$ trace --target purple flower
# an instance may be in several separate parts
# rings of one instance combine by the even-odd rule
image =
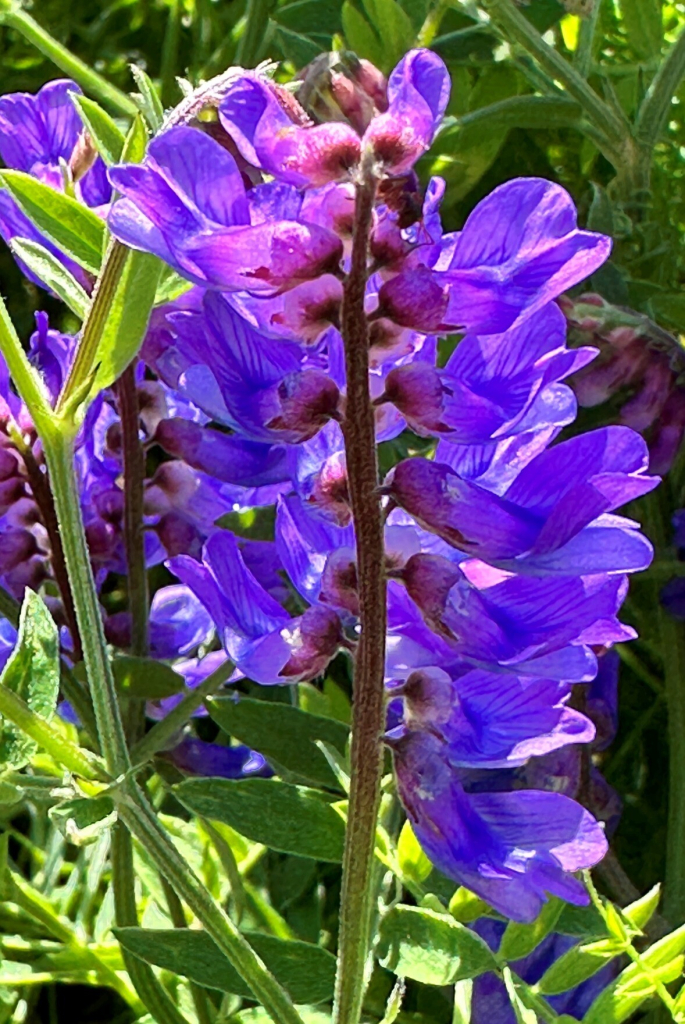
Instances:
[[[404,174],[430,146],[445,110],[449,96],[450,82],[444,63],[437,55],[427,50],[413,50],[405,56],[390,75],[387,87],[387,109],[371,119],[362,137],[349,125],[337,121],[313,125],[292,94],[256,75],[239,77],[228,89],[219,109],[221,122],[238,147],[241,154],[249,163],[296,186],[318,186],[350,177],[365,151],[371,152],[386,175]]]
[[[262,755],[244,746],[225,746],[215,743],[208,743],[194,737],[188,736],[171,749],[164,752],[163,756],[184,774],[218,777],[233,779],[253,776],[269,777],[273,774]]]
[[[303,615],[293,618],[261,585],[246,566],[233,535],[222,530],[206,543],[202,563],[183,555],[171,560],[168,566],[196,595],[207,610],[217,629],[225,651],[244,675],[262,684],[290,683],[319,676],[337,651],[345,642],[339,617],[333,610],[317,605],[308,608]]]
[[[260,220],[254,212],[254,193],[258,198],[260,186],[253,190],[252,211],[236,161],[217,141],[199,131],[181,126],[170,130],[152,141],[142,165],[120,165],[109,169],[110,181],[124,198],[114,203],[108,221],[112,234],[130,246],[154,253],[191,281],[231,291],[245,289],[270,294],[337,267],[341,254],[341,242],[330,231],[286,217],[273,220]]]
[[[581,806],[561,794],[529,791],[467,794],[445,756],[444,745],[434,736],[424,732],[410,732],[393,746],[398,788],[417,837],[433,863],[443,872],[474,892],[497,910],[516,921],[534,921],[549,893],[581,906],[590,902],[586,890],[571,873],[594,865],[604,856],[607,846],[602,827]]]

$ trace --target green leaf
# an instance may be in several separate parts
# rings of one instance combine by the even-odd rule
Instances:
[[[372,22],[378,36],[382,41],[383,53],[382,70],[389,71],[406,51],[413,47],[415,40],[415,31],[410,18],[396,0],[363,0],[364,5],[367,15]]]
[[[650,300],[650,304],[653,316],[658,321],[665,322],[680,332],[685,331],[685,295],[679,292],[654,295]]]
[[[585,940],[606,937],[608,933],[604,922],[600,914],[592,904],[581,908],[568,903],[563,909],[555,930],[565,935],[577,936]]]
[[[95,102],[82,94],[72,93],[71,98],[83,123],[100,155],[106,164],[111,165],[119,162],[124,145],[125,137],[111,116]]]
[[[588,214],[587,226],[590,230],[600,232],[612,236],[614,230],[613,209],[611,201],[605,189],[593,182],[592,184],[593,192],[593,197]]]
[[[330,39],[333,34],[342,30],[341,14],[341,8],[338,0],[294,0],[294,2],[279,6],[273,11],[272,18],[278,25],[297,33],[311,37],[318,36]]]
[[[539,991],[544,995],[557,995],[573,988],[594,975],[610,960],[621,954],[622,948],[612,939],[604,939],[594,943],[574,946],[555,961],[546,972],[538,984]]]
[[[273,1018],[260,1006],[242,1010],[230,1019],[238,1024],[273,1024]],[[297,1009],[300,1016],[305,1024],[331,1024],[332,1018],[330,1010],[326,1011],[311,1007],[299,1005]]]
[[[156,930],[130,927],[114,929],[114,933],[125,949],[151,964],[185,977],[205,987],[252,998],[252,992],[206,932],[193,929]],[[335,978],[335,956],[318,946],[300,941],[283,940],[259,932],[245,932],[245,937],[277,979],[288,991],[295,1003],[319,1003],[332,998]]]
[[[655,991],[655,986],[639,964],[631,963],[596,999],[583,1019],[583,1024],[623,1024]],[[679,978],[683,970],[685,943],[685,924],[673,932],[659,940],[642,954],[642,960],[662,983],[667,984]]]
[[[556,924],[564,905],[560,899],[552,898],[546,903],[535,921],[528,924],[520,924],[513,921],[509,922],[502,938],[499,950],[499,954],[509,962],[521,959],[529,955],[544,939],[552,930]]]
[[[192,288],[192,283],[183,278],[166,265],[163,265],[160,280],[157,287],[155,297],[155,306],[165,304],[179,297]]]
[[[19,696],[33,712],[47,720],[52,717],[57,701],[60,677],[58,628],[40,596],[27,588],[21,611],[17,641],[13,652],[0,677],[0,685],[5,686]],[[10,722],[0,720],[0,765],[19,769],[25,766],[37,750],[37,745],[23,733],[19,732]]]
[[[208,779],[188,779],[173,788],[179,801],[192,812],[201,816],[224,822],[249,839],[279,851],[324,861],[341,862],[344,839],[344,823],[332,805],[317,791],[271,779],[258,778],[241,780]]]
[[[91,273],[97,274],[102,260],[102,253],[106,230],[104,221],[82,203],[20,171],[3,169],[0,173],[0,184],[6,188],[32,223],[56,245],[79,264]]]
[[[582,112],[580,106],[571,100],[562,97],[524,96],[512,96],[464,114],[456,121],[461,130],[475,126],[485,126],[490,129],[505,128],[546,129],[578,126]],[[456,145],[460,145],[460,139],[457,133]]]
[[[98,366],[91,393],[94,395],[112,384],[137,354],[141,345],[150,316],[162,267],[161,261],[147,253],[130,250],[125,255],[123,269],[115,289],[100,336],[93,365]]]
[[[497,969],[497,962],[486,944],[477,934],[447,915],[441,915],[432,911],[398,904],[382,918],[377,956],[382,965],[397,975],[427,984],[443,986]]]
[[[116,813],[112,798],[106,795],[92,798],[77,798],[61,802],[49,809],[49,816],[61,834],[76,846],[83,846],[95,841],[103,831],[111,826],[116,819]]]
[[[140,94],[133,94],[133,100],[140,109],[152,132],[156,132],[161,126],[164,116],[164,109],[158,92],[151,79],[143,69],[135,64],[130,64],[130,70]]]
[[[517,1024],[538,1024],[538,1017],[533,1009],[525,1005],[520,993],[519,986],[515,977],[509,968],[505,967],[503,970],[503,978],[512,1009],[513,1009]]]
[[[658,882],[650,891],[628,906],[623,909],[623,913],[628,919],[634,927],[642,931],[649,922],[656,910],[658,906],[661,894],[661,886]]]
[[[341,18],[345,39],[349,48],[359,56],[368,59],[379,68],[384,62],[384,55],[381,43],[371,26],[358,9],[349,0],[345,0],[342,6]]]
[[[661,0],[620,0],[622,21],[630,46],[637,57],[644,59],[655,58],[660,54],[663,42],[663,25],[661,9]]]
[[[463,979],[454,985],[454,1004],[452,1018],[452,1024],[471,1024],[472,1014],[472,1003],[473,983],[473,979]]]
[[[46,287],[55,293],[81,321],[85,317],[91,300],[85,291],[56,256],[39,243],[24,238],[13,238],[9,244],[14,255],[26,265]]]
[[[117,687],[121,695],[135,699],[158,700],[180,693],[185,689],[185,682],[182,676],[167,665],[154,659],[122,655],[113,659],[112,668]]]
[[[464,887],[460,886],[454,893],[449,904],[449,912],[456,920],[462,923],[467,924],[488,913],[489,909],[488,905],[474,893]]]
[[[148,134],[144,118],[139,114],[134,119],[125,140],[120,159],[122,163],[138,163],[143,160],[147,146],[148,140]]]
[[[400,870],[404,876],[420,884],[430,875],[433,866],[421,847],[408,820],[406,820],[401,830],[397,845],[397,854]]]
[[[291,61],[298,68],[303,67],[315,59],[321,53],[321,47],[318,42],[301,33],[296,32],[281,25],[274,24],[275,32],[277,41],[286,59]]]
[[[322,740],[344,754],[349,735],[348,727],[329,718],[311,714],[287,704],[230,697],[211,698],[207,704],[211,717],[228,734],[267,757],[277,770],[281,767],[309,783],[338,788],[337,780],[324,755],[315,745],[315,740]]]

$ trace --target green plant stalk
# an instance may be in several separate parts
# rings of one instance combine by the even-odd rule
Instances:
[[[54,432],[42,438],[50,479],[79,630],[82,639],[84,659],[91,692],[100,745],[109,773],[115,778],[122,775],[130,768],[130,764],[113,675],[106,647],[102,617],[81,519],[80,500],[73,464],[74,452],[73,428],[68,432],[68,424],[62,423],[62,432]]]
[[[386,587],[384,557],[384,522],[379,491],[374,410],[369,393],[368,328],[364,307],[367,277],[368,245],[377,184],[371,157],[363,159],[356,188],[355,212],[350,269],[344,285],[340,325],[346,354],[347,404],[343,428],[350,496],[356,535],[357,570],[360,611],[360,635],[355,658],[350,758],[350,789],[344,852],[334,1016],[335,1024],[358,1024],[365,990],[375,894],[374,879],[376,833],[380,803],[383,762],[382,736],[384,729],[385,707],[384,675],[386,630]]]
[[[247,4],[245,16],[245,27],[237,48],[235,60],[236,65],[244,67],[250,67],[254,65],[261,53],[266,41],[265,36],[268,30],[270,12],[275,7],[275,0],[247,0]]]
[[[195,982],[189,981],[189,987],[197,1018],[199,1024],[212,1024],[211,1004],[207,990]],[[165,878],[161,875],[161,882],[173,927],[185,929],[189,926],[186,921],[182,903],[174,890]]]
[[[656,145],[668,119],[673,97],[685,73],[685,29],[683,29],[660,67],[651,83],[638,112],[634,129],[636,138],[651,150]]]
[[[562,83],[570,96],[580,103],[594,127],[607,136],[618,151],[626,137],[626,128],[609,105],[598,96],[576,69],[550,46],[546,42],[535,28],[515,6],[511,0],[486,0],[485,6],[493,21],[502,31],[505,37],[516,42],[529,52],[552,78]]]
[[[416,46],[420,48],[423,47],[430,47],[439,31],[442,19],[448,8],[451,4],[451,0],[435,0],[427,14],[416,39]]]
[[[595,36],[602,0],[596,0],[588,17],[582,19],[580,24],[578,44],[575,57],[576,68],[579,74],[586,79],[591,71]]]
[[[669,772],[668,825],[667,830],[663,914],[675,927],[685,921],[685,634],[681,624],[669,614],[659,599],[659,587],[654,583],[653,604],[656,611],[668,714]],[[672,538],[670,491],[668,477],[657,490],[643,499],[646,512],[646,526],[648,535],[654,544],[658,558],[668,552]]]
[[[62,735],[45,719],[34,712],[23,699],[7,687],[0,685],[0,716],[11,722],[50,755],[57,763],[62,765],[74,774],[90,781],[108,782],[108,775],[99,759],[76,745]]]
[[[112,830],[111,841],[111,855],[116,924],[120,927],[139,926],[135,895],[135,878],[131,837],[125,826],[120,822],[116,822]],[[121,947],[124,964],[138,994],[158,1024],[188,1024],[186,1018],[180,1013],[148,964]]]
[[[204,928],[252,990],[256,999],[277,1024],[303,1024],[302,1019],[287,994],[233,923],[221,906],[216,902],[185,861],[162,826],[134,780],[129,780],[120,792],[117,803],[119,816],[139,842],[143,845],[151,858],[181,899],[185,902]]]
[[[27,13],[10,0],[3,0],[0,4],[0,25],[4,25],[18,32],[66,74],[80,84],[86,92],[99,99],[112,110],[119,114],[132,117],[137,113],[137,108],[127,95],[110,83],[55,39]]]
[[[132,749],[130,754],[132,762],[135,766],[141,766],[151,759],[157,752],[164,749],[172,739],[186,724],[194,712],[202,705],[206,698],[216,692],[228,679],[234,670],[234,666],[230,661],[226,661],[197,686],[187,692],[179,703],[174,706],[165,717],[156,723],[149,731]]]

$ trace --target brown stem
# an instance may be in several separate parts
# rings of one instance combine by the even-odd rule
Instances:
[[[351,266],[345,283],[340,323],[345,347],[347,386],[346,418],[343,425],[350,496],[355,527],[360,615],[360,637],[356,656],[352,715],[351,780],[343,868],[338,964],[334,1020],[339,1024],[358,1024],[363,999],[365,967],[369,948],[373,901],[373,863],[383,761],[385,635],[386,631],[386,585],[384,573],[383,517],[378,482],[374,411],[369,392],[368,329],[364,308],[369,238],[376,188],[372,164],[363,163],[357,188]]]
[[[132,618],[131,653],[142,658],[148,654],[148,590],[144,544],[144,503],[145,453],[139,437],[139,409],[134,364],[130,364],[122,374],[117,385],[117,391],[122,431],[122,448],[124,471],[124,493],[125,499],[124,528],[128,575],[129,608]]]
[[[51,550],[51,562],[54,576],[59,589],[65,616],[71,634],[73,645],[73,659],[75,663],[82,659],[81,642],[62,544],[60,532],[48,475],[39,466],[29,445],[21,450],[33,496],[47,532]]]

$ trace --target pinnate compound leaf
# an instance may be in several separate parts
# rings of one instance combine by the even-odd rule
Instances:
[[[82,94],[72,93],[71,97],[79,115],[98,152],[107,165],[119,163],[124,145],[125,137],[111,116],[95,102]]]
[[[646,974],[640,964],[631,963],[596,999],[583,1019],[583,1024],[623,1024],[655,991],[653,980]],[[683,971],[685,943],[685,924],[656,942],[640,956],[642,961],[654,977],[664,984],[668,984],[678,979]]]
[[[324,755],[315,744],[317,740],[324,741],[340,752],[344,753],[349,735],[348,727],[331,719],[309,713],[293,706],[280,703],[228,697],[210,699],[207,704],[211,717],[224,731],[246,745],[258,751],[270,761],[277,770],[281,767],[311,784],[338,788],[337,780]]]
[[[0,185],[5,186],[30,221],[57,246],[81,266],[92,273],[97,274],[101,264],[106,229],[104,221],[86,206],[75,199],[46,185],[27,174],[16,170],[1,170],[0,175]]]
[[[193,929],[156,930],[130,927],[114,929],[115,935],[124,948],[149,963],[185,977],[202,986],[251,998],[252,992],[211,938],[205,932]],[[318,946],[301,941],[285,940],[261,933],[245,932],[245,937],[276,978],[286,988],[294,1002],[315,1004],[330,999],[333,994],[335,975],[335,959],[332,954]]]
[[[497,968],[497,962],[487,945],[477,934],[447,915],[442,915],[432,911],[398,904],[383,917],[380,927],[380,938],[377,955],[382,965],[397,975],[427,984],[440,986],[475,977]]]
[[[17,644],[0,677],[0,685],[8,688],[21,698],[34,713],[47,720],[52,717],[57,701],[60,677],[58,628],[40,596],[27,588],[20,616]],[[11,723],[0,720],[0,765],[17,769],[24,767],[37,750],[37,745]]]
[[[536,920],[528,924],[521,924],[513,921],[509,922],[502,938],[499,950],[500,955],[510,962],[518,960],[528,956],[544,939],[552,930],[556,924],[564,905],[561,900],[552,897],[543,907]]]
[[[84,320],[90,303],[90,297],[61,262],[41,244],[27,239],[15,238],[10,241],[10,247],[14,255],[28,267],[44,285],[57,295],[79,319]]]
[[[274,779],[260,779],[229,780],[214,778],[186,780],[174,787],[174,793],[186,808],[197,815],[226,823],[246,838],[278,851],[324,861],[338,862],[342,860],[344,837],[344,823],[337,811],[315,790],[293,785]]]

